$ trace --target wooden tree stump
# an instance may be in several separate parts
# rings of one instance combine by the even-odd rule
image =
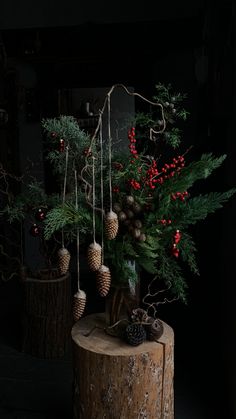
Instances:
[[[22,284],[24,291],[23,329],[23,334],[22,351],[41,358],[56,358],[64,355],[70,341],[70,333],[72,325],[71,293],[70,274],[65,275],[54,279],[41,279],[27,278]]]
[[[174,419],[174,393],[173,386],[174,364],[174,334],[172,329],[164,323],[164,333],[158,342],[147,341],[137,347],[133,347],[115,337],[108,335],[104,330],[105,324],[104,315],[94,314],[83,318],[73,326],[72,331],[74,370],[74,419]]]

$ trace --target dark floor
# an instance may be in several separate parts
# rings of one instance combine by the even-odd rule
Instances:
[[[20,300],[15,292],[10,293],[13,297],[9,301],[9,289],[15,285],[1,286],[0,301],[0,326],[1,330],[0,345],[0,419],[72,419],[72,384],[73,374],[71,348],[64,358],[51,360],[39,359],[21,352],[19,347],[20,335],[19,324]],[[201,395],[201,386],[196,392],[192,366],[188,369],[187,360],[181,359],[178,340],[177,341],[175,368],[175,419],[210,419],[209,413],[204,406],[204,395]],[[221,419],[229,419],[225,417]]]
[[[48,360],[38,359],[22,353],[5,343],[0,343],[0,419],[68,419],[72,418],[72,365],[70,353],[65,358],[58,360]],[[175,386],[175,404],[176,410],[175,419],[202,419],[207,418],[196,396],[192,395],[187,382],[184,383],[185,387],[179,383],[179,378],[177,375]]]

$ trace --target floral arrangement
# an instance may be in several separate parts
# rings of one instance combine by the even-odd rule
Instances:
[[[157,316],[158,296],[164,289],[170,295],[164,301],[171,301],[175,299],[186,301],[186,291],[187,285],[184,273],[185,265],[195,274],[199,274],[196,256],[196,245],[190,231],[190,227],[218,209],[235,193],[235,188],[224,192],[216,192],[195,195],[193,187],[197,181],[204,180],[225,161],[226,155],[215,157],[210,153],[202,155],[198,161],[190,161],[191,149],[181,151],[181,130],[175,126],[180,120],[185,121],[189,113],[181,105],[186,96],[179,94],[174,94],[171,87],[158,84],[156,88],[156,94],[151,101],[136,93],[131,93],[124,85],[116,85],[111,88],[105,99],[103,108],[97,116],[97,126],[92,136],[81,129],[76,119],[70,116],[63,116],[42,120],[42,126],[45,132],[46,157],[52,168],[59,190],[56,194],[48,196],[37,183],[33,182],[28,185],[30,193],[17,197],[3,212],[12,220],[25,218],[26,208],[40,209],[41,213],[40,221],[44,240],[51,240],[57,234],[62,234],[60,253],[61,273],[69,269],[69,258],[66,243],[77,240],[78,260],[79,264],[80,243],[86,243],[89,270],[96,272],[97,290],[101,296],[108,297],[111,287],[134,287],[143,271],[153,276],[142,302],[142,307],[130,312],[131,332],[126,330],[126,336],[131,344],[140,343],[147,335],[156,337],[160,335],[161,326]],[[109,122],[111,110],[110,101],[114,88],[122,88],[150,105],[148,112],[137,113],[132,120],[126,121],[127,129],[127,152],[114,152]],[[78,290],[74,300],[74,315],[76,319],[81,318],[86,302],[86,293],[80,289],[80,282],[78,277]],[[102,123],[106,111],[108,123],[108,136],[104,139]],[[30,233],[36,236],[40,234],[38,224],[34,222]],[[132,328],[137,339],[132,342]],[[151,288],[155,282],[155,293]],[[35,204],[32,208],[32,196]]]

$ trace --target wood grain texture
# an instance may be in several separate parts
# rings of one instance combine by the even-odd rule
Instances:
[[[174,393],[173,386],[174,364],[174,334],[172,329],[164,322],[164,333],[158,342],[145,342],[137,347],[133,347],[120,340],[107,334],[104,330],[105,324],[104,315],[94,314],[83,318],[72,327],[74,374],[74,419],[174,419]],[[90,334],[85,336],[92,330]]]
[[[64,355],[70,340],[70,332],[72,325],[71,291],[70,276],[67,274],[57,279],[42,280],[31,278],[27,278],[22,284],[24,290],[23,332],[22,351],[41,358],[56,358]]]

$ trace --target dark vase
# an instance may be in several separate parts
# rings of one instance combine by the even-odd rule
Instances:
[[[116,285],[112,286],[106,299],[106,323],[108,328],[113,331],[117,332],[117,326],[127,325],[128,321],[130,320],[130,316],[133,309],[139,307],[140,299],[140,289],[139,276],[137,273],[137,280],[134,284],[130,282],[124,285],[121,281],[115,281]],[[135,264],[133,264],[133,269],[136,269]]]

